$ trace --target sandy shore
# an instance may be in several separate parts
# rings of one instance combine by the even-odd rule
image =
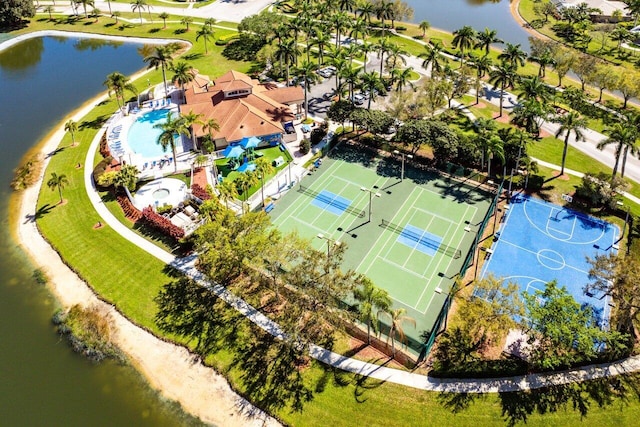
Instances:
[[[281,424],[252,405],[232,390],[224,377],[214,370],[194,361],[194,357],[185,348],[165,342],[130,322],[113,307],[101,301],[85,283],[63,263],[59,256],[40,234],[32,218],[36,212],[39,189],[42,184],[45,167],[37,184],[21,193],[15,204],[18,211],[18,217],[12,226],[15,237],[36,266],[42,268],[50,279],[49,288],[63,307],[69,307],[75,304],[86,306],[94,304],[104,306],[113,317],[116,330],[116,343],[129,357],[134,367],[142,373],[152,386],[167,398],[179,402],[185,410],[207,423],[223,426],[276,426]],[[63,121],[38,147],[38,151],[45,155],[55,150],[65,134],[62,123],[70,118],[79,121],[94,108],[94,106],[106,96],[102,95],[91,100]],[[145,71],[132,76],[132,80],[140,77]]]

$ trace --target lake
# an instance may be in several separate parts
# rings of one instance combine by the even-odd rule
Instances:
[[[18,166],[22,156],[68,114],[87,100],[104,90],[102,83],[109,72],[118,71],[129,75],[144,67],[136,45],[93,40],[47,37],[28,40],[0,54],[0,149],[0,220],[3,226],[0,232],[0,366],[0,403],[3,425],[93,426],[122,425],[151,426],[193,425],[196,421],[184,415],[176,405],[164,402],[158,394],[151,389],[134,369],[110,363],[95,365],[75,353],[56,335],[51,320],[57,305],[49,293],[32,279],[33,268],[8,234],[8,202],[12,170]]]
[[[529,47],[528,38],[530,34],[515,21],[510,12],[510,5],[509,0],[503,0],[496,2],[489,0],[403,0],[414,9],[414,22],[418,23],[423,20],[428,20],[433,27],[452,32],[466,25],[470,25],[479,32],[487,28],[497,30],[500,38],[511,43],[519,43],[528,51]]]

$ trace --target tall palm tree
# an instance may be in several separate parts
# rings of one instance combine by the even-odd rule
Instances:
[[[340,99],[341,95],[341,91],[337,89],[342,88],[341,79],[345,69],[348,67],[348,63],[347,59],[343,56],[339,55],[333,55],[330,61],[331,65],[336,69],[335,77],[336,81],[336,92]]]
[[[264,190],[264,182],[267,176],[273,173],[275,170],[270,161],[270,160],[264,157],[262,157],[257,159],[255,163],[256,165],[256,171],[260,178],[261,182],[261,190],[262,206],[265,207]]]
[[[199,114],[192,112],[194,111],[189,111],[189,113],[180,113],[180,119],[183,120],[185,126],[190,129],[191,136],[193,144],[195,149],[198,149],[197,145],[197,141],[195,133],[193,126],[196,124],[204,124],[201,119],[203,114]]]
[[[359,68],[351,65],[348,65],[341,70],[340,77],[344,79],[345,84],[348,86],[349,92],[349,98],[352,98],[354,94],[356,84],[359,82],[360,72]]]
[[[155,47],[151,53],[143,58],[143,62],[148,63],[148,68],[154,68],[156,69],[161,68],[164,86],[165,94],[167,94],[167,90],[166,69],[172,67],[172,55],[175,51],[175,48],[171,45],[161,45]]]
[[[391,338],[392,344],[392,354],[394,358],[396,353],[395,348],[395,342],[396,336],[402,342],[404,342],[406,337],[404,330],[404,324],[407,323],[411,324],[416,328],[416,320],[406,315],[406,309],[402,308],[398,308],[393,310],[385,312],[391,321],[389,334],[389,338]]]
[[[364,276],[359,277],[360,286],[354,289],[353,294],[354,298],[358,303],[357,309],[359,316],[359,320],[367,324],[367,330],[368,344],[370,344],[371,328],[377,333],[378,325],[378,315],[382,312],[387,312],[391,305],[392,301],[387,291],[383,289],[376,287],[370,279]]]
[[[542,78],[546,78],[546,67],[554,64],[555,60],[554,61],[553,55],[549,49],[543,51],[540,55],[534,56],[530,56],[528,59],[533,62],[535,62],[539,64],[538,76]]]
[[[59,175],[52,171],[50,179],[47,181],[47,185],[53,192],[56,188],[59,193],[60,200],[59,204],[63,204],[62,190],[65,186],[69,184],[69,182],[64,173]]]
[[[255,173],[247,171],[248,172],[241,173],[236,177],[234,181],[239,192],[241,189],[244,198],[245,203],[248,199],[248,193],[250,188],[258,182],[257,176]]]
[[[304,60],[295,72],[298,77],[298,79],[304,81],[304,97],[305,119],[309,118],[308,117],[308,95],[311,85],[317,83],[319,78],[318,74],[316,72],[317,68],[317,64]]]
[[[420,53],[418,56],[423,59],[422,67],[426,69],[431,65],[431,75],[440,74],[442,70],[442,66],[441,62],[443,59],[442,53],[443,49],[442,45],[439,43],[435,43],[431,45],[428,44],[424,46],[425,52]]]
[[[236,185],[233,181],[229,180],[225,180],[215,187],[219,190],[219,196],[220,200],[224,201],[227,209],[230,208],[228,204],[229,200],[234,199],[238,197],[238,193]]]
[[[184,135],[191,136],[189,129],[181,117],[174,119],[172,114],[168,113],[165,123],[159,123],[154,125],[154,128],[161,130],[161,134],[158,137],[157,143],[162,146],[163,150],[165,150],[169,147],[171,147],[174,161],[174,172],[177,172],[177,156],[175,135]]]
[[[163,28],[165,29],[167,28],[166,24],[166,20],[171,16],[166,12],[162,12],[158,15],[159,17],[159,18],[163,20]]]
[[[147,10],[148,9],[150,11],[151,6],[147,4],[146,0],[134,0],[130,2],[130,4],[132,9],[132,13],[138,11],[139,15],[140,24],[142,24],[142,18],[141,14],[143,10]]]
[[[375,4],[375,14],[377,18],[381,20],[382,27],[385,28],[385,20],[393,18],[393,4],[391,1],[381,0]]]
[[[383,73],[384,59],[384,55],[392,49],[392,45],[395,44],[391,42],[388,37],[384,37],[377,43],[376,47],[378,51],[378,56],[380,59],[380,70],[379,72],[381,76]]]
[[[88,18],[87,7],[88,6],[89,6],[93,7],[95,4],[94,0],[76,0],[77,3],[82,4],[85,16],[85,18]]]
[[[426,31],[430,29],[431,28],[431,24],[426,20],[424,20],[419,23],[419,29],[422,30],[422,38],[424,38],[426,34]]]
[[[364,18],[369,25],[371,24],[371,16],[375,14],[375,6],[371,1],[367,0],[358,0],[356,10],[359,15],[359,17]]]
[[[319,65],[324,65],[324,57],[325,49],[330,45],[331,37],[329,33],[319,30],[314,32],[314,37],[310,44],[312,46],[317,46],[318,50],[318,55]]]
[[[71,135],[72,141],[72,145],[75,145],[75,133],[78,129],[78,123],[71,119],[64,124],[64,130],[65,132],[69,132]]]
[[[189,27],[192,22],[193,24],[193,18],[189,16],[186,16],[182,18],[181,17],[180,24],[185,25],[186,29],[184,30],[187,32],[189,31]]]
[[[465,51],[470,49],[474,46],[476,39],[476,32],[472,27],[468,26],[463,26],[462,28],[457,30],[453,32],[453,38],[452,42],[453,46],[457,48],[460,52],[461,62],[464,64]]]
[[[340,46],[342,32],[347,28],[351,20],[350,16],[343,12],[339,12],[331,15],[330,21],[335,31],[336,47]]]
[[[503,113],[503,101],[505,88],[513,86],[518,77],[516,72],[516,68],[513,64],[506,62],[502,62],[502,63],[489,72],[490,82],[495,87],[500,86],[499,118]]]
[[[217,22],[218,21],[214,18],[208,17],[210,18],[206,18],[204,22],[204,25],[207,26],[213,31],[213,27]]]
[[[571,111],[566,114],[557,116],[554,121],[561,125],[555,134],[558,139],[563,133],[565,134],[560,176],[564,174],[565,165],[567,152],[569,143],[569,139],[571,132],[574,132],[576,141],[581,141],[585,140],[584,134],[581,132],[587,128],[587,121],[576,112],[575,111]]]
[[[369,34],[369,30],[367,22],[363,18],[359,17],[352,23],[350,30],[349,35],[354,41],[352,44],[358,45],[358,41],[361,37],[363,39]]]
[[[387,54],[387,66],[392,69],[398,66],[398,64],[406,65],[406,58],[402,55],[406,55],[409,53],[399,45],[394,43],[390,45]]]
[[[484,150],[487,154],[488,166],[488,171],[487,169],[488,176],[491,176],[491,160],[496,157],[504,164],[505,159],[504,152],[504,143],[502,139],[496,134],[492,134],[485,142]]]
[[[602,150],[609,145],[616,145],[615,154],[615,163],[613,168],[612,179],[616,176],[621,156],[624,150],[635,149],[638,136],[638,131],[636,127],[630,126],[628,122],[619,122],[604,130],[609,137],[597,144],[596,148]]]
[[[360,45],[360,51],[364,57],[363,64],[363,71],[367,73],[367,69],[368,55],[376,50],[376,47],[374,43],[368,42],[364,39]]]
[[[207,119],[209,120],[204,121],[203,126],[203,130],[207,132],[209,136],[210,140],[213,145],[212,147],[213,151],[217,151],[217,147],[215,141],[213,137],[213,132],[217,132],[220,130],[220,126],[216,119],[212,118]]]
[[[214,34],[214,32],[209,25],[204,25],[197,31],[196,36],[196,41],[198,41],[201,37],[204,41],[205,50],[205,54],[208,54],[208,48],[207,41],[211,40]]]
[[[484,31],[477,33],[476,37],[475,48],[484,50],[486,57],[489,53],[491,44],[500,44],[504,41],[497,37],[497,31],[485,27]]]
[[[476,104],[480,103],[479,102],[479,98],[482,87],[481,85],[482,79],[485,75],[491,71],[493,66],[493,62],[491,58],[487,55],[477,57],[479,56],[470,55],[470,60],[476,71],[475,89],[476,93]]]
[[[134,85],[130,83],[128,78],[122,74],[118,72],[114,72],[109,74],[103,83],[107,88],[110,96],[112,92],[115,95],[119,108],[122,109],[124,105],[124,96],[125,90],[129,90],[131,92],[135,94],[137,93],[136,89]]]
[[[290,76],[290,67],[295,60],[296,56],[300,52],[296,40],[293,38],[288,38],[283,40],[276,50],[276,56],[279,60],[281,64],[284,64],[285,68],[285,74],[287,85],[289,84]]]
[[[378,92],[384,91],[384,85],[382,79],[378,73],[374,72],[368,72],[362,74],[360,78],[360,86],[362,91],[369,93],[368,102],[368,109],[371,109],[371,103],[376,97]]]
[[[498,55],[498,59],[499,59],[512,65],[515,67],[524,66],[527,55],[521,48],[521,44],[516,44],[506,43],[505,49]]]
[[[180,85],[183,97],[186,103],[185,85],[190,82],[194,80],[195,77],[193,71],[193,67],[189,64],[183,61],[180,61],[176,63],[171,65],[171,69],[173,73],[171,80],[176,83]]]

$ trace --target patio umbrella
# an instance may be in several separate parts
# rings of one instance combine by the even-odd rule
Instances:
[[[261,141],[260,139],[254,136],[255,137],[245,137],[241,140],[240,144],[243,148],[247,149],[251,149],[256,148]]]
[[[245,172],[250,171],[252,172],[256,170],[256,166],[254,163],[250,162],[247,162],[243,164],[236,170],[239,172]]]
[[[244,152],[244,150],[242,147],[235,145],[237,146],[228,146],[224,149],[223,154],[226,158],[236,158],[240,157]]]

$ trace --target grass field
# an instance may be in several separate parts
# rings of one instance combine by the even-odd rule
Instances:
[[[411,348],[417,350],[423,333],[431,331],[452,285],[475,238],[474,227],[482,221],[489,207],[492,195],[473,186],[468,186],[455,181],[448,182],[436,174],[427,173],[406,167],[405,179],[401,180],[401,163],[396,159],[371,157],[348,147],[342,147],[330,156],[315,173],[303,180],[297,191],[291,191],[279,201],[272,213],[275,225],[284,231],[297,231],[302,237],[309,238],[318,250],[329,251],[335,242],[348,245],[344,260],[344,266],[366,275],[378,286],[388,291],[396,308],[401,307],[416,321],[417,327],[405,329]]]

